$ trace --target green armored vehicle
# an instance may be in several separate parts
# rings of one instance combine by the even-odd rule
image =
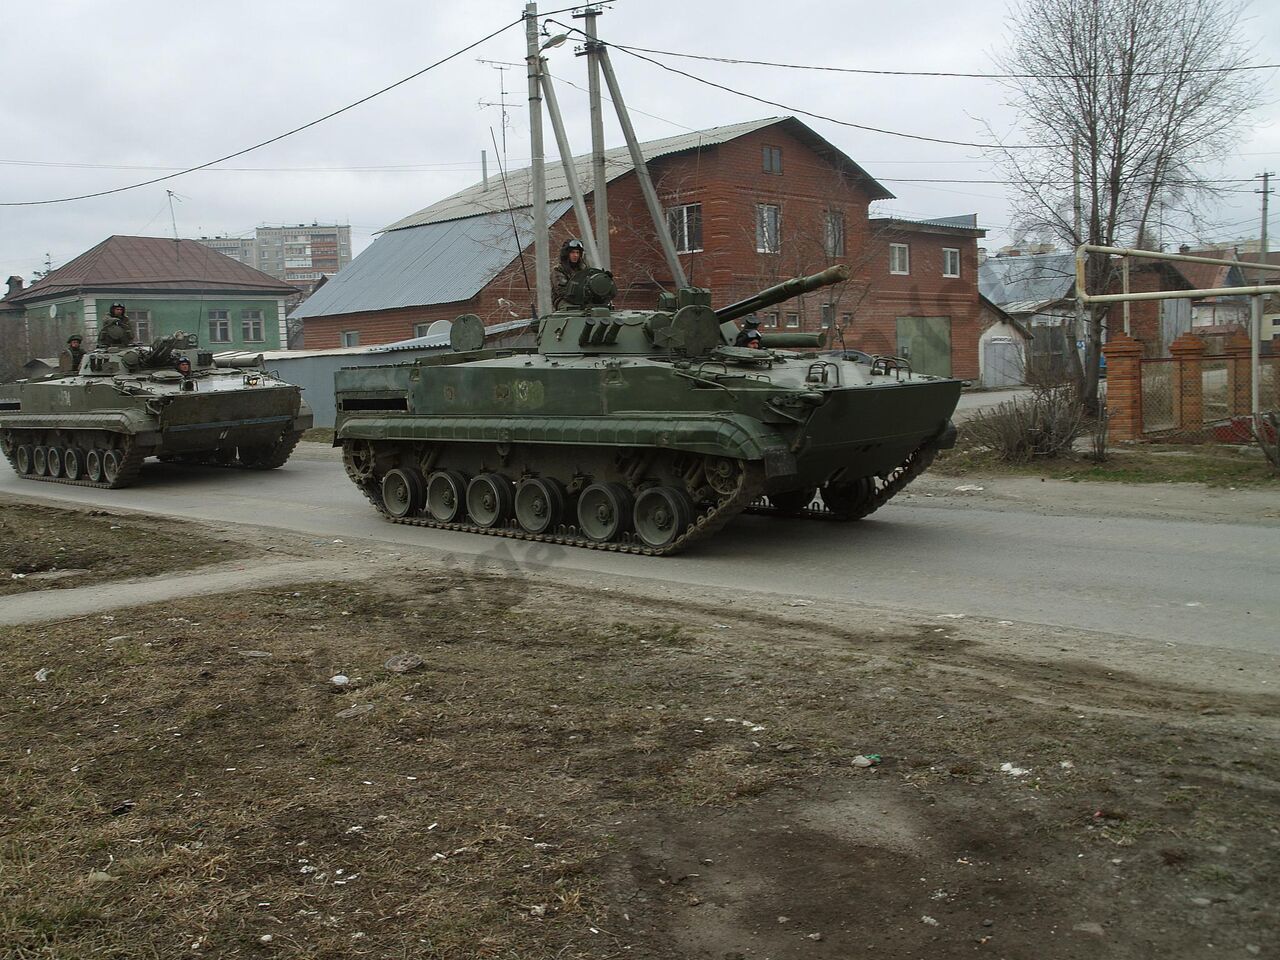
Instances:
[[[671,554],[705,538],[743,510],[855,520],[875,510],[926,468],[938,450],[955,443],[950,419],[961,391],[960,381],[913,375],[904,361],[880,357],[867,364],[798,353],[784,348],[820,345],[817,334],[765,335],[762,349],[734,346],[737,318],[847,277],[846,267],[833,267],[815,276],[793,279],[731,306],[713,311],[708,291],[689,287],[661,298],[657,311],[615,311],[608,306],[616,289],[608,272],[584,268],[571,283],[565,306],[539,321],[535,349],[483,349],[483,324],[474,316],[460,317],[452,327],[452,353],[401,365],[342,369],[335,376],[337,416],[335,445],[341,445],[347,473],[385,517],[398,522],[653,555]]]
[[[0,386],[0,447],[19,476],[29,479],[112,488],[126,487],[136,480],[143,462],[149,455],[172,461],[235,465],[255,469],[271,469],[284,464],[313,417],[298,388],[266,373],[259,358],[230,367],[215,362],[212,353],[199,351],[196,336],[182,333],[156,340],[152,345],[98,350],[86,354],[75,371]]]

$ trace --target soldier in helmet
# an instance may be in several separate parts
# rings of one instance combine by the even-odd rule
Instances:
[[[564,298],[568,285],[576,273],[585,267],[585,249],[583,244],[578,238],[572,238],[565,241],[560,250],[559,262],[553,270],[552,281],[552,291],[553,309],[558,309]]]
[[[59,356],[59,371],[65,373],[74,373],[78,371],[85,352],[82,348],[82,336],[78,333],[73,333],[68,337],[66,347]]]
[[[734,345],[740,347],[746,347],[754,349],[763,349],[762,335],[759,329],[759,320],[753,315],[745,319],[743,327],[735,339]]]
[[[186,355],[180,355],[177,359],[175,365],[178,372],[185,378],[191,377],[191,361]]]
[[[125,305],[118,303],[113,303],[110,308],[108,320],[103,323],[99,331],[98,342],[98,348],[118,348],[130,345],[134,339],[134,332],[131,321],[127,316]]]

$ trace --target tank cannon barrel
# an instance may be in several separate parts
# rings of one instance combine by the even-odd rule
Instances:
[[[715,311],[720,322],[733,321],[765,308],[785,301],[820,288],[847,280],[849,276],[848,266],[842,265],[834,265],[814,275],[790,279],[760,292],[748,298],[726,306]]]

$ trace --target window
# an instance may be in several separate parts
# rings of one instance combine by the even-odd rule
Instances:
[[[957,248],[943,248],[943,277],[956,278],[960,277],[960,250]]]
[[[756,204],[756,233],[757,253],[778,253],[780,248],[779,238],[780,230],[780,209],[777,205],[765,204]]]
[[[800,326],[800,315],[797,313],[786,313],[786,327],[790,329],[798,329]]]
[[[228,310],[210,310],[208,314],[209,330],[209,340],[213,343],[226,343],[231,341],[231,330]]]
[[[359,345],[360,335],[359,331],[343,331],[341,334],[341,343],[343,347],[354,347]]]
[[[777,312],[764,314],[761,324],[760,323],[761,328],[776,329],[778,326],[778,322],[779,316]]]
[[[825,230],[825,247],[827,256],[843,256],[845,252],[845,226],[843,212],[829,209],[826,213]]]
[[[149,343],[153,340],[152,327],[152,315],[150,310],[140,310],[135,312],[132,318],[135,331],[135,340],[140,343]]]
[[[890,243],[890,274],[906,275],[910,273],[909,250],[909,245],[898,243]]]
[[[852,315],[847,313],[840,315],[840,330],[845,331],[849,330],[851,325]]]
[[[681,253],[697,252],[702,250],[702,218],[701,203],[673,207],[667,211],[668,228],[677,251]]]
[[[261,310],[246,310],[241,313],[242,323],[242,340],[246,342],[261,342],[265,340],[262,314]]]
[[[423,337],[428,335],[428,331],[431,324],[426,322],[422,323],[414,324],[414,330],[413,337],[418,338]]]
[[[774,146],[763,146],[763,172],[770,174],[780,175],[782,172],[782,152],[780,147]]]
[[[823,303],[821,306],[821,329],[825,330],[830,329],[834,315],[834,304],[830,303]]]

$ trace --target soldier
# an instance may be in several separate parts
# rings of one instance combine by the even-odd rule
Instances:
[[[117,348],[130,345],[134,339],[134,332],[131,321],[127,316],[125,306],[120,303],[113,303],[110,308],[109,318],[100,328],[98,339],[98,348]]]
[[[586,266],[584,262],[585,248],[581,241],[574,237],[565,241],[560,250],[559,263],[553,270],[552,289],[553,309],[558,309],[564,299],[567,288],[574,275]]]
[[[85,352],[82,348],[82,336],[76,332],[68,336],[66,349],[59,356],[59,371],[65,373],[74,373],[78,371]]]
[[[759,320],[753,315],[744,320],[743,328],[735,339],[734,346],[757,349],[763,349],[762,333],[758,330]]]
[[[183,355],[178,357],[175,365],[178,372],[185,378],[191,377],[191,361],[187,356]]]

